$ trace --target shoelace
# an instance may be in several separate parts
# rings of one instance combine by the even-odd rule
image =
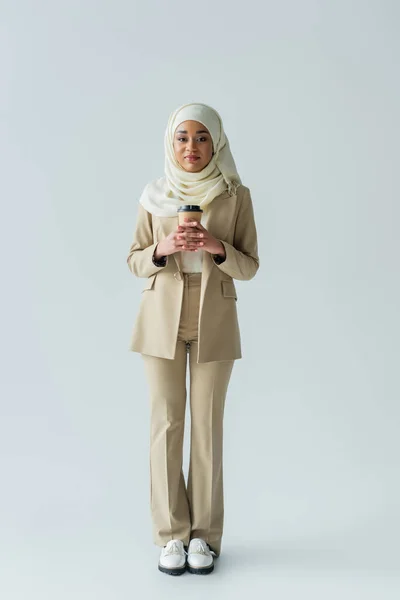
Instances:
[[[203,555],[208,556],[210,555],[210,553],[206,544],[200,541],[196,541],[195,544],[193,549],[192,552]]]
[[[169,542],[164,550],[164,555],[181,554],[181,551],[178,545],[174,540],[173,542]],[[183,551],[186,555],[188,554],[183,547]]]

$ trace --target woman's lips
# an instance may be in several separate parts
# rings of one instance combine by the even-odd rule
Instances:
[[[187,156],[186,159],[190,162],[194,162],[200,158],[201,157],[195,157]]]

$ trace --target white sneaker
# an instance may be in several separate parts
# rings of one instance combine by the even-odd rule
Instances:
[[[167,545],[162,548],[159,560],[158,569],[163,572],[172,575],[179,575],[185,572],[186,568],[186,556],[187,552],[185,551],[183,542],[178,539],[173,539],[168,542]]]
[[[187,568],[190,573],[199,574],[207,574],[212,572],[214,568],[214,559],[207,543],[202,538],[193,538],[189,543],[187,563]]]

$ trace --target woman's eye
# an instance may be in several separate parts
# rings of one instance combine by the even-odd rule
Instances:
[[[177,138],[178,143],[179,142],[183,142],[186,141],[186,138],[185,138],[179,137],[181,138]],[[207,141],[207,138],[203,137],[201,138],[199,138],[198,141]]]

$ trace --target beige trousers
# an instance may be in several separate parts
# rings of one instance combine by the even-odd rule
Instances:
[[[150,393],[151,420],[150,433],[150,498],[154,543],[162,547],[171,539],[181,539],[186,546],[193,537],[199,537],[207,541],[216,555],[220,555],[224,516],[223,487],[223,420],[225,400],[234,360],[203,363],[197,363],[198,325],[201,273],[183,273],[185,285],[175,359],[171,360],[142,354]],[[190,438],[190,452],[188,478],[186,487],[183,471],[183,446],[187,390],[186,379],[188,357],[189,355],[191,433]]]

